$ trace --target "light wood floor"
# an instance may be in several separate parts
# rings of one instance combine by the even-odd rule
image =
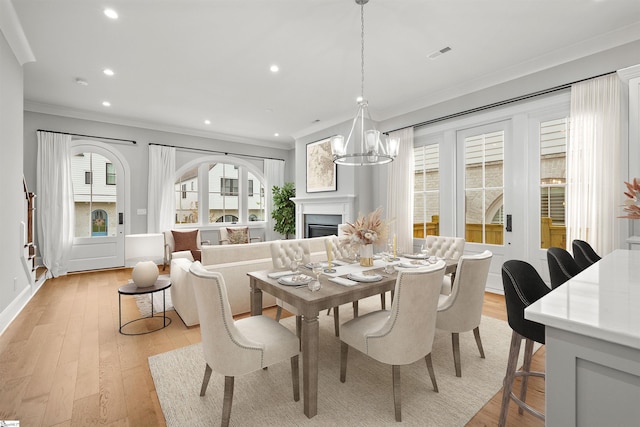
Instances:
[[[165,329],[142,336],[123,336],[118,331],[118,288],[130,278],[131,269],[123,269],[76,274],[47,281],[0,338],[0,420],[21,420],[21,427],[38,426],[79,426],[94,425],[141,426],[164,426],[165,422],[154,387],[147,360],[149,356],[200,342],[199,327],[186,328],[174,310],[167,313],[173,323]],[[500,390],[468,424],[468,426],[497,426],[502,394]],[[506,320],[504,297],[494,294],[485,294],[484,315]],[[510,408],[508,426],[544,426],[543,422],[528,414],[520,415],[513,403]],[[528,401],[539,409],[544,410],[544,381],[533,379],[529,381]],[[133,297],[122,296],[123,322],[140,316]],[[544,347],[534,355],[534,369],[544,370]],[[144,321],[129,326],[146,328]],[[264,313],[273,316],[276,310],[268,310]]]

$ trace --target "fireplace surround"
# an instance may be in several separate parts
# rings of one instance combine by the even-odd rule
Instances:
[[[296,205],[296,238],[302,238],[309,237],[309,233],[314,233],[314,237],[326,235],[337,234],[337,225],[346,222],[352,222],[354,218],[355,202],[356,196],[352,195],[345,196],[317,197],[297,197],[292,199]],[[308,224],[312,224],[312,232],[308,230]]]

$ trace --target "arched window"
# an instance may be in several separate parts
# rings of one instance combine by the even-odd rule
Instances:
[[[175,220],[176,224],[190,224],[205,225],[217,223],[245,223],[249,221],[266,221],[265,210],[264,178],[261,171],[251,163],[229,156],[212,156],[190,162],[177,171],[177,178],[175,182],[175,195],[176,207]]]

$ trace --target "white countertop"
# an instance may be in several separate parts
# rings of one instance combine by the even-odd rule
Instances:
[[[640,251],[619,250],[613,252],[525,309],[525,318],[559,329],[638,349],[640,349]]]

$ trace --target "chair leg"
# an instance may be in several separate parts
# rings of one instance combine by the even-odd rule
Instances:
[[[205,370],[205,372],[201,388],[200,395],[200,396],[204,396],[209,382],[212,371],[212,369],[207,363]]]
[[[299,355],[294,355],[296,356],[291,357],[291,363],[292,379],[293,391],[294,401],[298,402],[300,398],[299,383]]]
[[[328,310],[327,308],[327,312],[326,315],[330,315],[331,309],[330,307]]]
[[[299,343],[299,350],[302,350],[302,346],[301,348],[302,342],[302,316],[297,314],[296,319],[296,336],[298,337]]]
[[[483,358],[485,358],[485,356],[479,331],[479,327],[475,327],[473,331],[476,342],[477,345],[480,353],[480,357]]]
[[[392,365],[393,390],[394,402],[395,416],[395,420],[398,422],[402,421],[401,410],[401,390],[400,369],[400,365]]]
[[[380,294],[381,302],[381,309],[384,310],[386,309],[386,292],[384,292]]]
[[[353,314],[354,318],[357,318],[359,314],[358,313],[358,307],[359,309],[358,301],[355,301],[351,304],[353,304]]]
[[[457,377],[461,377],[461,365],[460,354],[459,337],[459,333],[452,333],[451,337],[452,339],[452,345],[454,361],[455,371]]]
[[[221,426],[226,427],[229,425],[232,403],[233,399],[234,383],[234,376],[225,376],[224,396],[223,403],[222,419]]]
[[[522,371],[526,373],[530,372],[533,350],[533,346],[534,342],[529,339],[525,339],[525,344],[524,359],[523,364]],[[520,400],[524,402],[526,399],[526,394],[527,392],[529,375],[524,375],[521,380]],[[525,412],[521,406],[518,411],[521,416]]]
[[[506,372],[503,384],[503,393],[498,427],[504,427],[506,424],[507,415],[511,398],[511,394],[517,366],[518,357],[520,349],[522,336],[512,330],[512,335]]]
[[[339,307],[337,306],[333,308],[334,310],[334,328],[335,336],[338,337],[339,337]]]
[[[439,392],[436,379],[432,361],[431,353],[429,353],[429,354],[425,356],[425,359],[427,367],[432,383],[434,391],[434,392],[438,393]]]
[[[349,346],[345,342],[341,342],[341,346],[340,367],[340,380],[343,384],[346,380],[346,376],[347,360]]]
[[[277,308],[275,320],[278,322],[279,322],[281,317],[282,311],[282,307],[278,305]]]

